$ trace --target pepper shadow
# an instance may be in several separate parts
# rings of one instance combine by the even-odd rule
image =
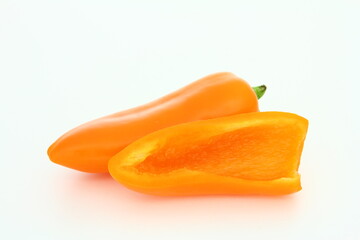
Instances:
[[[135,192],[126,188],[118,183],[108,174],[90,174],[74,172],[68,173],[61,173],[66,176],[53,176],[59,179],[66,179],[68,180],[55,183],[59,192],[57,202],[61,207],[61,211],[65,211],[70,215],[75,214],[84,218],[101,217],[114,221],[120,222],[124,220],[135,223],[142,221],[159,226],[163,224],[193,223],[194,224],[204,221],[217,221],[220,219],[226,219],[226,221],[235,221],[239,224],[248,224],[259,220],[276,222],[286,221],[292,218],[295,218],[298,212],[299,198],[299,194],[295,194],[282,196],[260,196],[216,195],[169,197],[155,196],[147,195]]]

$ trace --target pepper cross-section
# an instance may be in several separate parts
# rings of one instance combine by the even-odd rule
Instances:
[[[298,169],[303,146],[307,131],[308,121],[304,118],[295,114],[280,112],[255,112],[208,120],[198,121],[179,125],[163,129],[150,134],[134,142],[110,159],[109,166],[109,172],[116,180],[132,190],[144,193],[158,195],[191,195],[214,194],[252,194],[275,195],[288,194],[299,191],[301,187]]]

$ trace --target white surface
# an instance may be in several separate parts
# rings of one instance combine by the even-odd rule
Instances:
[[[0,25],[1,137],[0,150],[1,168],[0,239],[360,239],[359,150],[359,101],[357,95],[359,90],[360,36],[359,32],[360,6],[358,1],[117,1],[15,1],[1,0],[0,5]],[[300,168],[303,190],[297,194],[281,197],[209,197],[163,198],[143,195],[129,191],[105,175],[90,175],[74,171],[51,163],[46,156],[47,147],[61,134],[83,122],[141,104],[170,92],[201,77],[219,71],[231,71],[247,80],[253,85],[266,84],[269,90],[260,102],[262,111],[274,110],[294,112],[309,119],[310,126]]]

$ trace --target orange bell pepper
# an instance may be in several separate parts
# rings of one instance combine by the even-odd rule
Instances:
[[[304,118],[294,114],[281,112],[256,112],[182,124],[157,131],[146,136],[134,142],[109,160],[109,171],[113,178],[127,187],[138,192],[157,195],[190,195],[213,194],[251,194],[278,195],[292,193],[301,190],[300,177],[297,171],[309,122]]]
[[[258,105],[257,96],[261,97],[266,88],[262,86],[253,89],[243,80],[231,73],[217,73],[201,79],[179,90],[148,104],[117,113],[94,120],[79,126],[69,131],[52,144],[48,150],[49,158],[54,162],[67,167],[86,172],[99,173],[108,171],[108,160],[115,154],[134,141],[150,133],[163,128],[182,123],[226,116],[235,114],[258,111]]]

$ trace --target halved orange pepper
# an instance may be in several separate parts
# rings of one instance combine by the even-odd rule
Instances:
[[[112,158],[109,163],[109,171],[113,178],[127,187],[138,192],[157,195],[190,195],[213,194],[253,194],[276,195],[287,194],[299,191],[301,188],[298,168],[309,121],[304,118],[294,114],[282,112],[255,112],[208,120],[199,121],[177,125],[150,134],[134,142]]]
[[[253,89],[243,80],[231,73],[217,73],[201,79],[183,88],[164,97],[145,105],[117,113],[94,120],[79,126],[69,131],[52,144],[48,150],[49,157],[54,162],[67,167],[86,172],[99,173],[108,171],[108,160],[115,154],[132,142],[150,133],[163,128],[182,123],[226,116],[235,114],[258,111],[258,105],[257,96],[261,97],[266,88],[262,86]]]

